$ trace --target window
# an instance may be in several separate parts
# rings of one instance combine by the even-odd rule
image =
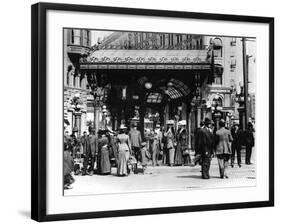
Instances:
[[[231,60],[230,68],[232,69],[236,68],[236,59],[232,57]]]
[[[196,43],[196,49],[199,49],[199,40],[197,40]]]
[[[81,36],[80,32],[81,34],[80,30],[74,29],[72,29],[71,34],[71,44],[78,45],[82,44],[81,43]]]
[[[213,84],[220,85],[222,85],[222,75],[220,74],[215,73],[214,78],[214,80]]]
[[[232,46],[236,46],[236,38],[235,37],[231,39],[230,45]]]
[[[214,57],[222,57],[222,48],[218,49],[214,49]]]
[[[176,36],[177,44],[176,42],[177,46],[180,42],[180,35],[177,34]]]

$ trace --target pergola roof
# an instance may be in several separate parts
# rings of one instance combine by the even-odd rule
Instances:
[[[120,49],[116,50],[110,49],[111,50],[105,49],[107,50],[98,50],[93,52],[86,58],[82,58],[81,61],[82,64],[100,63],[104,64],[105,63],[126,63],[130,64],[130,63],[134,64],[139,63],[156,63],[163,64],[161,63],[182,64],[210,63],[207,58],[207,50],[124,50]]]
[[[186,85],[181,81],[177,79],[171,78],[165,83],[163,83],[156,88],[155,88],[153,92],[149,93],[146,100],[149,103],[161,103],[163,98],[163,95],[167,95],[170,99],[177,99],[188,95],[191,91],[188,87],[187,85]],[[144,80],[142,78],[137,81],[140,83],[140,80]],[[170,86],[166,85],[170,82]]]

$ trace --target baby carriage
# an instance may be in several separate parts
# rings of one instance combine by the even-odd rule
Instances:
[[[128,173],[129,175],[131,171],[132,172],[135,174],[137,173],[137,161],[135,157],[131,155],[129,158],[128,163],[127,161],[128,169]]]

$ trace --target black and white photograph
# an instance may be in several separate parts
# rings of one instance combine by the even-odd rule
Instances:
[[[163,33],[138,31],[108,30],[63,27],[63,72],[61,77],[63,81],[63,132],[64,140],[61,149],[63,156],[63,196],[68,197],[73,196],[115,194],[138,192],[183,191],[252,187],[256,187],[256,150],[255,146],[256,120],[256,37],[232,36],[186,33]]]
[[[227,15],[159,10],[44,3],[39,3],[32,6],[32,119],[32,199],[32,218],[39,221],[69,220],[76,219],[144,215],[273,206],[274,202],[274,161],[273,66],[273,18],[233,15]]]

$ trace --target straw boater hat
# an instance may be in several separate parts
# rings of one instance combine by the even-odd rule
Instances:
[[[178,126],[179,125],[185,126],[186,124],[186,120],[182,120],[178,122]]]
[[[146,142],[142,142],[141,145],[142,146],[146,146]]]
[[[123,124],[121,124],[119,128],[120,129],[122,130],[128,128]]]
[[[169,125],[174,125],[174,120],[167,120],[166,124]]]

